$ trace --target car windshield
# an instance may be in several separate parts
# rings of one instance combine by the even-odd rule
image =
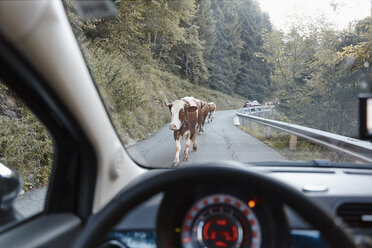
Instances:
[[[244,162],[267,161],[289,161],[329,160],[337,162],[370,163],[372,158],[360,149],[372,150],[369,142],[359,140],[358,108],[358,94],[371,92],[372,29],[371,0],[225,0],[145,0],[131,1],[121,0],[104,2],[112,11],[105,16],[88,16],[86,10],[94,10],[96,1],[83,1],[65,0],[64,4],[72,27],[94,81],[118,134],[130,155],[138,164],[148,167],[172,167],[227,160]]]

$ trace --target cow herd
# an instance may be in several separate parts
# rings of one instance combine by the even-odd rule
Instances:
[[[197,99],[193,97],[183,97],[185,98],[178,99],[170,103],[167,100],[165,104],[169,107],[171,114],[171,121],[169,127],[170,130],[174,131],[174,137],[176,144],[176,154],[173,163],[174,167],[178,166],[179,162],[179,154],[181,149],[181,145],[180,138],[182,137],[186,140],[185,144],[184,161],[189,161],[189,147],[192,140],[193,146],[193,150],[196,151],[197,149],[197,138],[198,134],[202,134],[204,131],[204,125],[206,121],[211,122],[214,117],[214,113],[216,109],[216,104],[212,102],[208,103],[202,100]]]

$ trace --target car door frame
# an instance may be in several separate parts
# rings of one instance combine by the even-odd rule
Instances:
[[[4,83],[20,97],[28,107],[39,119],[48,130],[53,140],[54,150],[54,161],[43,212],[30,218],[21,221],[0,232],[0,247],[68,247],[79,232],[83,223],[87,221],[92,212],[94,194],[97,172],[97,159],[92,143],[73,115],[52,89],[48,85],[46,81],[9,41],[0,32],[0,77]]]

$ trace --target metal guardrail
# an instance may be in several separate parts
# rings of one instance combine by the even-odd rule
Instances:
[[[272,105],[264,105],[262,106],[246,107],[245,107],[239,110],[243,111],[241,112],[243,113],[251,113],[249,114],[260,112],[271,112],[274,108],[276,106]]]
[[[247,119],[288,133],[325,146],[339,152],[349,155],[366,162],[372,163],[372,143],[353,138],[331,133],[319,130],[298,125],[264,118],[253,115],[249,113],[244,108],[236,111],[236,115],[240,118]]]

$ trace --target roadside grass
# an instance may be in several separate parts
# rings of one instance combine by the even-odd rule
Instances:
[[[50,177],[53,160],[53,142],[45,127],[40,122],[23,104],[20,100],[10,93],[9,89],[0,82],[0,162],[15,169],[22,177],[24,183],[22,188],[26,191],[31,190],[45,186],[48,182]]]
[[[239,126],[239,128],[248,133],[254,137],[262,141],[270,147],[274,149],[290,160],[299,161],[307,161],[317,159],[323,159],[332,161],[337,162],[357,162],[355,158],[332,150],[324,146],[310,142],[302,138],[297,137],[297,144],[295,152],[289,149],[289,134],[279,130],[271,129],[271,136],[269,137],[266,136],[266,126],[256,123],[252,125],[248,124],[248,125]]]

